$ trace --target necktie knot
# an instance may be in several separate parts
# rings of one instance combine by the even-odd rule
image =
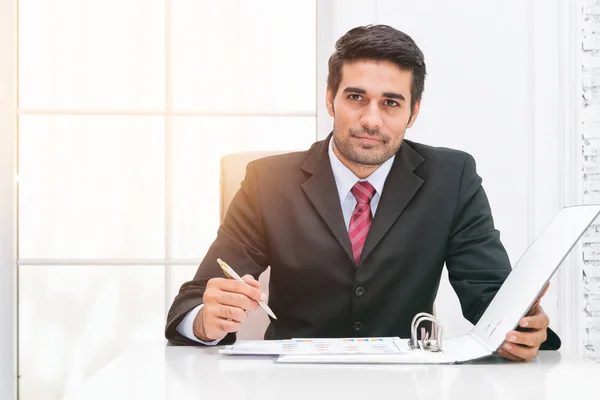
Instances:
[[[374,195],[376,191],[374,187],[370,183],[366,181],[359,181],[352,187],[351,191],[356,199],[358,204],[369,204]]]

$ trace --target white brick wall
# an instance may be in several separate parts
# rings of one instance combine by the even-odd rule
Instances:
[[[584,203],[600,203],[600,0],[584,0],[583,7],[582,80],[582,95],[584,107],[582,126],[583,147],[582,151],[583,163],[583,197]],[[583,253],[582,257],[584,276],[584,312],[585,316],[584,327],[584,344],[586,356],[600,362],[600,220],[597,220],[583,237]]]

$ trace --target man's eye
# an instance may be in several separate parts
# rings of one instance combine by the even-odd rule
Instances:
[[[351,100],[354,101],[358,101],[362,100],[362,96],[357,94],[351,94],[347,97]]]
[[[398,107],[399,105],[396,101],[392,100],[386,100],[385,103],[386,106],[391,107]]]

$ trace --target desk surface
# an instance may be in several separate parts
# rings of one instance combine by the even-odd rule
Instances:
[[[182,347],[166,346],[163,342],[138,346],[123,353],[93,376],[77,391],[68,396],[66,400],[172,399],[176,400],[195,399],[219,400],[226,399],[299,399],[364,398],[368,399],[391,398],[420,399],[483,399],[487,400],[506,399],[567,399],[575,396],[579,399],[599,399],[597,383],[600,378],[600,364],[584,359],[566,357],[555,351],[541,352],[537,359],[526,363],[507,362],[497,357],[464,365],[287,365],[275,364],[271,357],[241,357],[221,356],[215,347]]]

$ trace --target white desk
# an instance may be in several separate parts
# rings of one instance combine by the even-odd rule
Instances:
[[[511,363],[498,358],[462,365],[424,366],[378,365],[275,365],[270,357],[233,357],[220,355],[215,348],[165,346],[164,342],[140,346],[123,353],[87,381],[80,390],[70,394],[66,399],[104,400],[137,399],[201,400],[244,399],[386,399],[475,399],[479,400],[514,399],[600,399],[600,390],[597,385],[600,378],[600,365],[589,360],[561,357],[560,352],[542,352],[535,361],[524,363]]]

